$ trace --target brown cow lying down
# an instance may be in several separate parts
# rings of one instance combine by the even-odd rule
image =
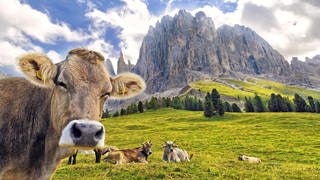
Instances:
[[[242,161],[246,161],[250,163],[261,163],[261,160],[259,158],[247,156],[245,155],[241,155],[237,158]]]
[[[130,97],[139,93],[145,88],[145,84],[141,77],[131,73],[125,73],[111,78],[105,67],[104,58],[100,53],[81,48],[70,51],[64,60],[57,64],[52,63],[50,59],[43,54],[33,53],[22,56],[19,60],[19,65],[26,78],[20,77],[12,77],[0,79],[0,179],[50,179],[61,159],[67,157],[72,154],[73,150],[82,148],[91,149],[104,147],[104,139],[105,133],[104,126],[100,123],[103,106],[107,97],[125,98]]]
[[[190,155],[190,158],[189,156],[187,152],[187,151],[184,150],[179,148],[178,147],[174,142],[170,141],[166,141],[165,144],[166,145],[163,145],[164,150],[163,155],[163,160],[167,162],[181,162],[190,161],[191,157],[192,159],[193,154]]]
[[[95,162],[98,163],[100,163],[101,159],[101,156],[109,152],[113,151],[118,150],[118,148],[114,146],[107,146],[107,147],[100,149],[98,148],[93,150],[95,154],[96,160]],[[68,164],[76,164],[76,159],[78,152],[78,150],[75,150],[74,154],[70,155],[68,160]]]
[[[105,160],[113,164],[124,164],[133,162],[140,163],[148,163],[147,159],[150,154],[151,156],[152,152],[151,148],[152,144],[150,140],[149,142],[142,143],[142,146],[132,149],[118,150],[109,152]]]

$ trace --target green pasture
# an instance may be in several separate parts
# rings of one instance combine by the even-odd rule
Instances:
[[[81,179],[85,180],[92,179],[206,179],[320,179],[320,115],[308,113],[226,113],[224,117],[216,117],[209,119],[203,118],[203,112],[197,112],[169,109],[162,109],[155,111],[150,111],[139,114],[106,119],[102,121],[106,128],[106,144],[116,146],[121,149],[137,147],[145,141],[149,140],[153,141],[153,153],[149,158],[149,164],[113,165],[103,161],[99,164],[95,164],[95,155],[78,154],[76,165],[67,165],[67,159],[63,160],[52,179]],[[194,155],[191,162],[175,164],[162,162],[162,145],[164,140],[174,140],[182,148]],[[251,164],[237,160],[238,154],[243,154],[258,157],[262,160],[262,164]]]

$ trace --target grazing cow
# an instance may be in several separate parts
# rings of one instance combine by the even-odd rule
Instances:
[[[142,146],[132,149],[118,150],[109,152],[105,160],[113,164],[124,164],[132,162],[143,163],[148,163],[147,158],[148,160],[148,156],[152,154],[152,152],[151,148],[152,144],[150,140],[149,142],[142,143]]]
[[[190,161],[193,155],[193,154],[190,155],[190,159],[188,154],[185,150],[178,148],[176,147],[178,147],[174,142],[170,141],[166,141],[165,144],[166,145],[163,145],[164,150],[163,155],[163,160],[167,162],[181,162]]]
[[[102,55],[96,52],[81,48],[70,50],[65,60],[57,64],[53,64],[48,57],[41,54],[33,53],[21,57],[19,61],[19,65],[23,73],[26,75],[27,79],[20,77],[11,77],[0,80],[0,179],[50,179],[61,159],[67,157],[72,154],[73,149],[86,148],[98,148],[104,146],[104,137],[105,131],[103,126],[100,122],[103,105],[108,96],[124,98],[138,94],[145,88],[144,82],[139,76],[129,73],[122,74],[115,77],[110,77],[104,66],[104,59]]]
[[[239,160],[244,161],[248,161],[250,163],[261,163],[261,160],[259,158],[255,157],[251,157],[244,155],[240,155],[238,158]]]
[[[114,146],[109,146],[101,149],[97,149],[99,148],[93,150],[95,154],[96,160],[95,162],[98,163],[100,163],[101,159],[101,156],[109,152],[113,151],[118,150],[118,148]],[[76,164],[76,159],[78,152],[77,148],[71,156],[69,156],[68,163],[69,164]]]

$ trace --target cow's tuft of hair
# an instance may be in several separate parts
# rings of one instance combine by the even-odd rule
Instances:
[[[70,51],[69,50],[69,55],[75,55],[81,59],[82,60],[89,61],[90,63],[97,64],[97,62],[104,61],[104,56],[99,53],[95,51],[89,50],[85,48],[78,48],[74,49]]]

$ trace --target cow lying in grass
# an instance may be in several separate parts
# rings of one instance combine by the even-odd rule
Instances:
[[[237,158],[242,161],[246,161],[250,163],[261,163],[261,160],[259,158],[247,156],[245,155],[241,155]]]
[[[109,152],[113,151],[118,150],[118,148],[114,146],[109,146],[101,149],[97,149],[99,148],[93,150],[95,154],[96,160],[95,162],[98,163],[100,163],[101,159],[101,156]],[[76,159],[78,152],[77,148],[74,153],[70,157],[69,155],[68,164],[76,164]]]
[[[121,150],[117,150],[109,152],[106,158],[104,159],[108,162],[114,164],[124,164],[133,162],[140,163],[148,163],[147,159],[152,153],[151,147],[152,145],[151,141],[141,144],[143,145],[141,146],[136,148],[130,149]]]
[[[164,150],[163,155],[163,160],[167,162],[181,162],[190,161],[191,157],[192,159],[193,154],[190,155],[190,159],[188,154],[185,150],[178,148],[176,147],[178,147],[174,142],[170,141],[166,141],[164,147],[163,145]]]

